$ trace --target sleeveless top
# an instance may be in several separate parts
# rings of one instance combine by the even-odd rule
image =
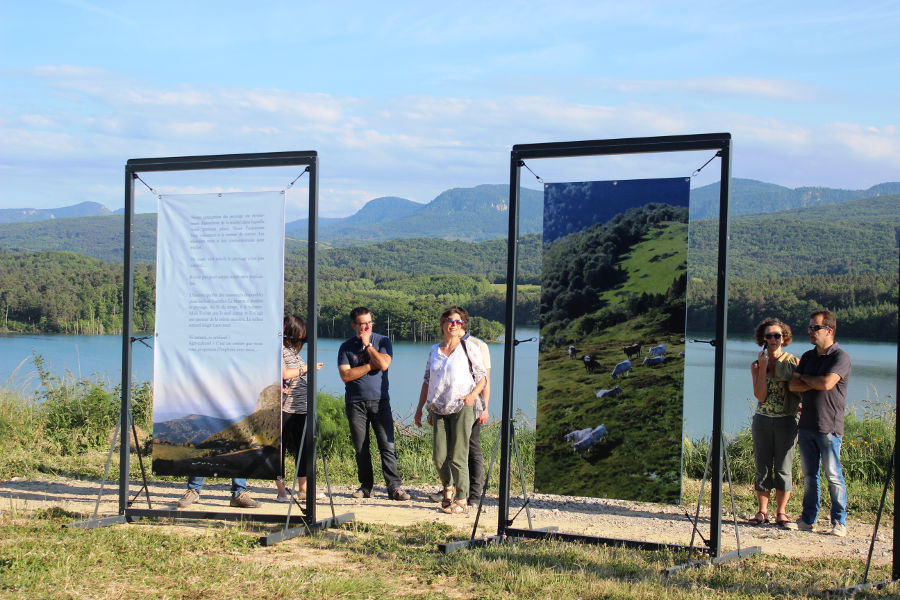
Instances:
[[[757,404],[756,413],[772,417],[793,416],[797,414],[800,402],[800,393],[790,391],[788,385],[792,375],[799,361],[795,356],[787,352],[783,352],[775,361],[774,376],[767,376],[767,392],[765,401]]]

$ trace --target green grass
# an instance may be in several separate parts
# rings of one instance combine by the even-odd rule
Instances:
[[[799,599],[823,597],[828,589],[859,583],[862,571],[861,560],[803,559],[759,555],[725,565],[684,570],[671,577],[660,576],[663,569],[686,561],[686,554],[672,551],[649,552],[619,548],[538,541],[511,543],[446,555],[436,552],[437,544],[462,538],[464,533],[445,524],[427,522],[401,527],[348,523],[339,535],[323,534],[299,538],[271,547],[260,547],[258,537],[266,530],[244,526],[213,524],[173,527],[160,523],[138,523],[93,530],[68,529],[63,526],[77,516],[57,509],[27,516],[10,514],[0,515],[0,596],[14,598],[86,598],[141,597],[184,599],[209,598],[252,600],[305,596],[328,598],[477,598],[500,599],[590,598],[696,599],[714,597],[730,599],[788,597]],[[865,592],[863,598],[893,598],[900,592],[900,586]],[[869,581],[883,581],[890,577],[888,565],[875,565],[869,573]]]
[[[631,251],[622,258],[620,265],[629,275],[628,280],[619,288],[607,291],[600,295],[601,301],[614,303],[619,299],[644,293],[659,293],[665,291],[675,274],[683,273],[686,269],[687,253],[687,223],[667,222],[654,227],[641,243],[635,244]]]
[[[324,598],[650,598],[820,598],[827,589],[859,583],[863,560],[801,559],[759,555],[728,565],[687,570],[667,579],[659,571],[687,559],[673,551],[653,552],[548,542],[507,544],[445,556],[435,551],[438,544],[467,537],[468,533],[443,524],[427,521],[408,527],[379,526],[353,522],[344,526],[340,536],[322,534],[263,548],[257,539],[272,529],[214,523],[173,527],[166,522],[138,523],[94,530],[67,529],[63,525],[86,517],[54,508],[25,515],[12,508],[0,511],[0,598],[104,598],[113,597],[273,599],[310,593]],[[0,389],[0,478],[29,477],[43,473],[100,478],[108,444],[100,435],[95,445],[74,453],[48,439],[61,434],[47,418],[48,408],[10,386]],[[882,465],[863,476],[858,468],[848,480],[851,519],[873,522],[882,486],[869,480],[882,478],[884,458],[881,436],[891,432],[891,413],[874,406],[859,422],[848,419],[844,462]],[[355,467],[337,399],[321,402],[323,435],[329,448],[329,469],[333,483],[353,484]],[[402,477],[409,483],[433,483],[435,478],[430,459],[430,436],[397,436],[397,449]],[[747,473],[751,462],[744,433],[729,445],[738,512],[755,513],[755,498]],[[78,406],[91,396],[93,384],[59,381],[51,401]],[[526,482],[533,489],[535,432],[522,421],[518,429]],[[691,442],[684,451],[689,474],[706,460],[703,442]],[[683,501],[687,508],[697,501],[700,484],[695,478],[685,478]],[[483,432],[483,450],[488,460],[499,430],[496,424]],[[868,580],[887,580],[890,575],[888,565],[875,565]],[[900,588],[866,592],[862,597],[895,598]],[[91,428],[91,423],[74,423],[74,436],[90,440],[76,428]],[[797,515],[799,494],[794,494],[788,512]],[[495,467],[490,488],[497,489],[498,475]],[[518,489],[518,472],[513,466],[513,489]],[[730,512],[727,487],[723,509]],[[138,477],[136,460],[132,460],[133,476]]]

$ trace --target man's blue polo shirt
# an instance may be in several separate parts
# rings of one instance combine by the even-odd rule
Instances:
[[[372,400],[389,400],[389,384],[387,371],[375,370],[353,381],[345,382],[345,403],[354,403]],[[348,365],[352,368],[369,363],[369,354],[363,350],[363,344],[358,337],[353,337],[343,342],[338,351],[338,365]],[[372,332],[370,342],[378,353],[387,354],[393,356],[392,345],[388,337]]]

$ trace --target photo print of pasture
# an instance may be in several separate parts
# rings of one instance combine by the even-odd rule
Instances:
[[[545,493],[666,503],[680,502],[685,319],[688,224],[689,179],[679,178],[545,184],[545,198],[536,436],[535,489]]]

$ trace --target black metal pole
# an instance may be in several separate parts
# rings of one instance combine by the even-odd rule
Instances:
[[[510,446],[512,434],[512,411],[514,376],[514,362],[515,312],[517,292],[518,220],[520,173],[519,159],[515,149],[511,153],[510,173],[508,243],[507,290],[505,323],[504,364],[502,406],[502,412],[500,425],[501,445],[501,455],[499,477],[498,535],[503,536],[508,526],[510,473]]]
[[[307,479],[306,514],[310,522],[316,522],[316,437],[317,393],[317,337],[318,325],[317,290],[317,257],[316,253],[317,235],[318,185],[318,163],[316,155],[309,165],[309,186],[308,265],[307,285],[308,289],[307,306],[307,360],[308,364],[307,385],[307,409],[305,450]]]
[[[122,355],[120,420],[120,477],[118,508],[119,515],[123,515],[128,503],[130,457],[130,441],[129,428],[131,404],[132,340],[131,342],[133,313],[133,268],[132,263],[133,251],[134,185],[134,173],[126,168],[125,177],[125,202],[124,206],[123,275]]]
[[[710,552],[713,559],[721,555],[721,530],[722,454],[725,450],[722,443],[724,424],[724,377],[727,328],[728,288],[729,211],[731,155],[729,138],[720,151],[721,169],[720,184],[719,235],[718,246],[716,334],[712,436],[710,441],[712,456],[710,510]]]

